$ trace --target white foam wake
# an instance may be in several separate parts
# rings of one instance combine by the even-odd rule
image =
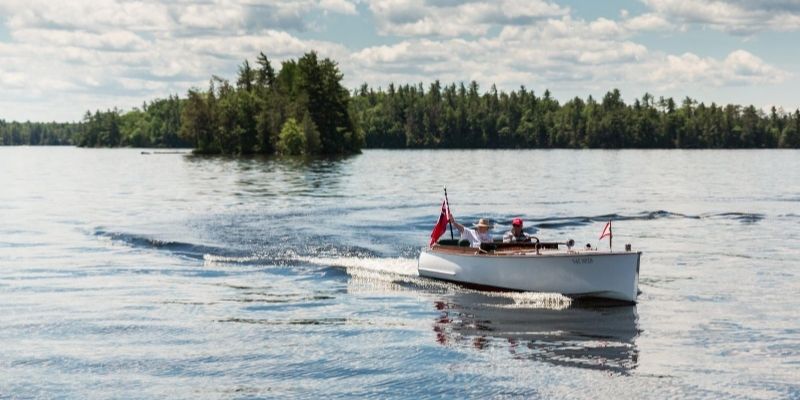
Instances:
[[[445,292],[472,293],[490,297],[511,299],[511,304],[485,304],[488,307],[519,309],[526,308],[544,308],[558,310],[569,308],[572,303],[572,299],[559,293],[484,291],[470,289],[454,283],[419,277],[417,270],[417,260],[406,258],[346,257],[325,258],[321,257],[297,257],[302,261],[314,264],[345,268],[346,272],[351,278],[350,287],[361,292],[377,292],[382,290],[407,292],[413,290],[433,290],[439,292]],[[414,289],[400,285],[404,283],[412,283]]]
[[[295,259],[312,264],[344,268],[348,270],[355,269],[400,275],[417,276],[417,260],[413,259],[400,257],[394,258],[364,257],[325,257],[299,256]]]
[[[258,261],[263,259],[263,257],[258,255],[235,257],[237,256],[225,256],[210,254],[204,254],[203,258],[206,263],[211,264],[230,264],[249,263]]]
[[[425,278],[418,275],[416,258],[367,257],[351,256],[334,257],[302,256],[287,254],[287,259],[320,266],[343,268],[350,277],[349,287],[353,292],[372,293],[421,291],[434,291],[440,293],[467,293],[512,300],[507,304],[484,304],[489,307],[519,309],[530,308],[543,308],[559,310],[569,308],[573,299],[558,293],[528,292],[483,291],[467,288],[454,283]],[[264,256],[228,257],[206,254],[203,259],[208,263],[246,263],[264,260]]]

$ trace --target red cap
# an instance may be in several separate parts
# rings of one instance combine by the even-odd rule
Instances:
[[[519,218],[514,218],[512,222],[512,225],[515,226],[522,226],[523,224],[522,220]]]

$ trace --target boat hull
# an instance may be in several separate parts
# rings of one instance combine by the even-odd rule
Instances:
[[[472,251],[438,251],[434,248],[422,250],[418,263],[418,272],[420,276],[479,286],[521,291],[554,292],[577,298],[586,297],[608,299],[626,302],[635,302],[638,294],[638,283],[640,252],[609,253],[601,252],[567,252],[532,254],[488,255],[476,254]]]

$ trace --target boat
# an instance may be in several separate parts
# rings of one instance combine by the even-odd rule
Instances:
[[[418,259],[418,272],[420,276],[453,282],[482,288],[519,291],[554,292],[578,299],[601,299],[635,304],[638,293],[638,281],[641,252],[632,252],[627,244],[625,252],[600,251],[595,249],[573,249],[574,242],[540,242],[534,237],[532,243],[483,243],[480,248],[469,247],[467,242],[456,240],[440,240],[431,247],[423,249]]]

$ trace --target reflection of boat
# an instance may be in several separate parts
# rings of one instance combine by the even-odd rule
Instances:
[[[517,358],[541,361],[563,366],[606,370],[625,374],[637,366],[638,350],[634,342],[639,333],[635,306],[584,308],[574,306],[562,310],[535,308],[521,308],[508,297],[494,296],[473,292],[456,294],[436,301],[435,306],[441,313],[433,325],[437,341],[444,345],[466,346],[477,349],[484,349],[488,347],[504,347]]]
[[[556,243],[505,244],[495,243],[481,249],[462,247],[448,241],[440,241],[431,248],[422,250],[418,263],[418,273],[422,276],[474,285],[513,290],[562,293],[571,297],[590,297],[635,302],[638,292],[638,283],[640,252],[616,252],[559,250]]]

